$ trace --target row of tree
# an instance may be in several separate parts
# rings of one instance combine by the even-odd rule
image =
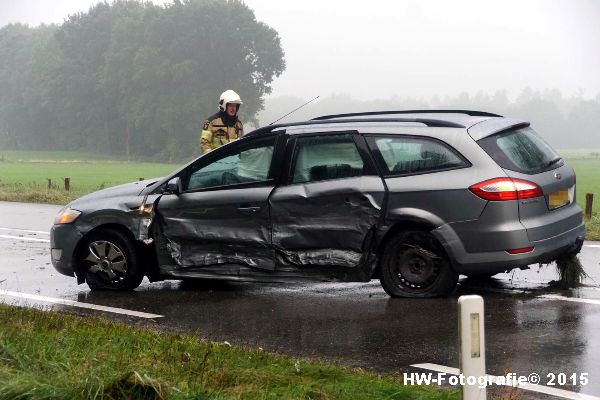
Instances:
[[[277,31],[256,20],[253,12],[240,0],[176,0],[171,4],[161,6],[139,1],[120,1],[99,3],[86,12],[70,16],[63,24],[36,27],[14,24],[0,28],[0,144],[3,148],[89,150],[135,158],[148,157],[164,160],[180,160],[196,153],[199,132],[205,118],[217,111],[218,95],[227,88],[235,89],[244,99],[240,117],[250,121],[263,106],[263,97],[271,91],[270,84],[285,68],[284,56]]]
[[[70,16],[63,24],[36,27],[14,24],[0,28],[0,148],[33,149],[90,150],[124,157],[179,161],[197,153],[198,134],[204,119],[215,111],[219,94],[229,87],[239,92],[244,101],[240,116],[250,127],[268,124],[303,103],[303,99],[292,97],[271,98],[263,105],[263,97],[271,92],[270,84],[286,67],[278,33],[257,20],[252,12],[241,0],[176,0],[171,4],[158,6],[148,2],[118,0],[112,3],[99,3],[86,12]],[[300,110],[282,121],[309,119],[319,115],[362,111],[435,108],[478,109],[526,119],[553,145],[560,148],[600,148],[600,95],[591,99],[579,94],[565,98],[558,90],[537,91],[527,88],[512,101],[506,92],[426,99],[397,96],[384,100],[361,101],[346,95],[331,95]]]
[[[535,90],[526,87],[516,98],[510,99],[506,90],[499,91],[492,95],[481,92],[474,95],[464,93],[454,97],[435,97],[427,100],[397,96],[387,99],[361,101],[344,94],[331,95],[299,110],[280,122],[310,119],[320,115],[368,111],[432,109],[454,109],[487,111],[510,117],[525,119],[531,122],[534,129],[556,148],[565,149],[600,149],[600,93],[594,98],[585,98],[582,91],[566,98],[557,90]],[[258,114],[259,124],[266,125],[302,104],[306,100],[291,96],[269,98],[265,104],[265,109]]]

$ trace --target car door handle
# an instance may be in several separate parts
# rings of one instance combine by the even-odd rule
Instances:
[[[241,213],[246,214],[250,214],[258,212],[258,211],[262,208],[258,206],[254,206],[250,207],[238,207],[237,210]]]

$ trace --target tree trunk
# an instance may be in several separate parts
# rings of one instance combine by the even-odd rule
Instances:
[[[127,161],[130,161],[130,153],[131,133],[131,123],[128,122],[127,125],[126,134],[126,138],[125,145]]]
[[[109,153],[112,154],[113,150],[113,148],[112,137],[111,137],[108,125],[108,118],[104,118],[104,132]],[[108,113],[107,111],[107,115],[108,117]]]

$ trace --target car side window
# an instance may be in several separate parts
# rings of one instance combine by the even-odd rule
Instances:
[[[292,175],[292,183],[302,183],[334,179],[338,179],[359,176],[363,174],[363,161],[350,134],[343,135],[330,135],[303,137],[297,140],[294,161],[294,165]]]
[[[228,151],[222,152],[215,158],[210,158],[208,163],[202,159],[190,168],[184,176],[184,191],[190,191],[230,185],[267,181],[271,164],[276,137],[272,136],[262,139],[254,140],[239,146],[234,146]]]
[[[468,163],[450,148],[441,142],[429,139],[410,137],[379,137],[371,140],[371,144],[374,140],[376,146],[380,153],[384,165],[380,166],[387,175],[394,175],[413,174],[458,168],[468,166]]]

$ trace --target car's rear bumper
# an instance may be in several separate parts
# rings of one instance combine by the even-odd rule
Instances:
[[[505,251],[467,252],[464,248],[460,239],[454,230],[448,225],[444,225],[432,232],[444,246],[457,273],[468,275],[473,274],[488,274],[497,273],[537,263],[548,263],[567,253],[577,253],[581,248],[585,234],[585,226],[582,222],[580,225],[559,235],[542,240],[533,241],[527,246],[534,246],[533,251],[520,254],[510,254]]]
[[[54,225],[51,229],[50,235],[52,264],[57,271],[64,275],[71,276],[75,275],[74,265],[73,263],[75,250],[77,245],[83,236],[72,224],[62,224],[60,225]]]

